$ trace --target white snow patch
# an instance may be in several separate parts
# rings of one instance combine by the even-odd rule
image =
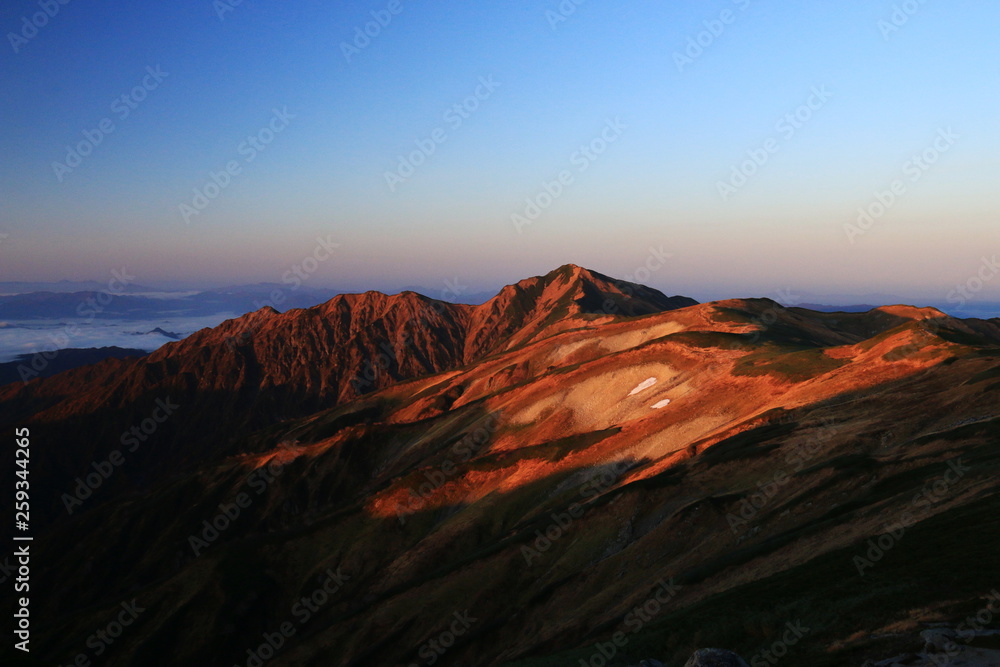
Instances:
[[[657,383],[657,378],[651,377],[638,384],[629,394],[629,396],[634,395],[640,392],[653,386]]]
[[[653,409],[660,409],[667,406],[671,401],[669,400],[671,399],[665,399],[656,403],[651,406]]]

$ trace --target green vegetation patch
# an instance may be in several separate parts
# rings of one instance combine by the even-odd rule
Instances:
[[[707,331],[683,331],[658,338],[650,342],[674,342],[698,348],[715,348],[732,349],[742,347],[752,342],[753,334],[741,334],[725,332]]]
[[[752,313],[744,310],[726,307],[719,307],[714,307],[715,321],[724,322],[745,324],[752,323],[755,317]]]
[[[849,363],[849,359],[836,359],[828,356],[818,347],[780,354],[770,350],[757,352],[747,355],[736,362],[733,371],[733,375],[754,377],[768,374],[779,376],[794,382],[801,382],[832,371]]]

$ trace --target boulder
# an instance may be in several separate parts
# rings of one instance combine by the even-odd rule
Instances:
[[[924,642],[924,652],[929,653],[941,653],[953,651],[956,647],[957,633],[949,628],[935,628],[922,631],[920,635]]]
[[[749,667],[745,660],[738,655],[728,650],[710,648],[708,649],[700,649],[693,654],[686,663],[684,667]]]
[[[920,660],[918,655],[910,653],[906,653],[874,663],[875,667],[899,667],[912,664]]]

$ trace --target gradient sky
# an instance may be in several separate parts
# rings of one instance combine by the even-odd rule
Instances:
[[[559,2],[453,3],[407,2],[364,48],[346,57],[342,49],[389,1],[341,3],[245,1],[219,16],[220,2],[182,0],[166,3],[68,2],[27,40],[10,41],[40,9],[38,2],[10,1],[2,9],[0,169],[0,280],[102,279],[123,266],[143,285],[181,280],[209,284],[274,281],[314,252],[318,236],[341,245],[308,276],[308,285],[396,290],[407,284],[438,288],[455,279],[470,290],[487,289],[572,262],[619,277],[634,276],[658,248],[671,257],[643,281],[668,292],[704,298],[774,294],[784,289],[832,293],[891,293],[936,302],[977,274],[982,259],[1000,251],[996,209],[1000,129],[1000,13],[991,2],[916,0],[900,29],[887,33],[897,2],[709,1],[582,3],[563,21],[553,21]],[[574,180],[521,234],[510,219],[565,169]],[[439,127],[447,139],[393,192],[384,175]],[[188,223],[179,208],[232,160],[242,171]],[[778,150],[725,202],[717,185],[771,138]],[[106,118],[115,128],[60,182],[52,166]],[[852,243],[844,229],[898,179],[904,188],[888,211]],[[239,146],[285,108],[295,116],[250,163]],[[583,172],[574,154],[616,118],[627,127]],[[906,172],[906,161],[932,148],[940,130],[958,136],[915,183]],[[457,128],[444,115],[490,77],[499,84]],[[159,67],[167,76],[123,119],[115,102]],[[822,88],[832,93],[791,136],[776,124]],[[680,68],[675,56],[712,26],[720,35],[703,34],[704,51]],[[999,277],[986,279],[974,299],[1000,300]]]

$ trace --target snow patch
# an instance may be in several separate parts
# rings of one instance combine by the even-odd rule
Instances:
[[[665,399],[656,403],[651,406],[653,409],[660,409],[667,406],[671,401],[669,400],[671,399]]]
[[[657,378],[653,377],[650,377],[639,384],[627,395],[631,396],[640,392],[653,386],[657,383]]]

